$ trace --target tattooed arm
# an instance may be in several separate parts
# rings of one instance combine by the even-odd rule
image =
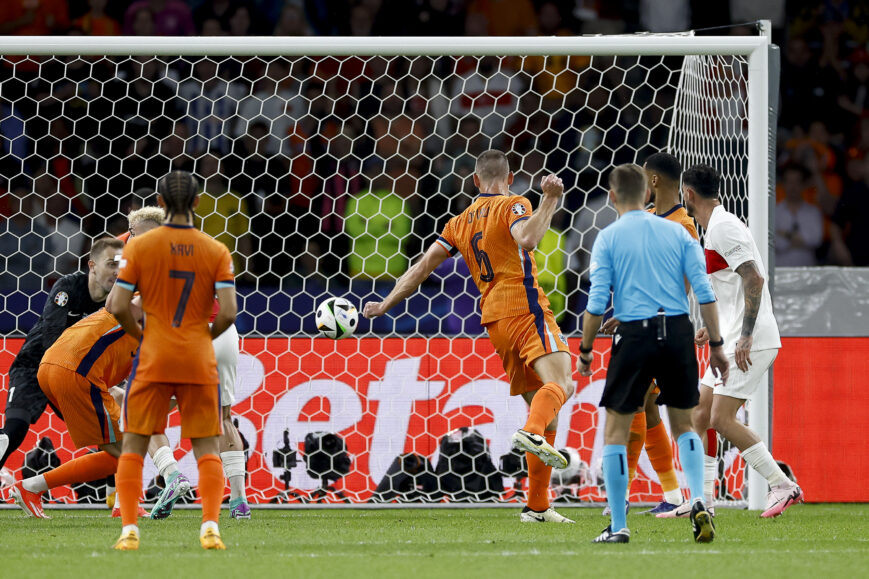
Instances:
[[[745,304],[742,331],[735,348],[735,360],[738,367],[743,371],[747,371],[751,364],[750,355],[753,331],[757,318],[761,302],[765,280],[758,270],[754,261],[747,261],[736,268],[736,272],[742,279]]]

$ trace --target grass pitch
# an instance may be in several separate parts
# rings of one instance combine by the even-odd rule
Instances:
[[[205,552],[198,545],[199,510],[178,510],[165,521],[140,521],[142,544],[139,552],[115,552],[110,549],[120,532],[120,521],[109,517],[108,511],[48,510],[53,520],[27,519],[20,510],[0,510],[0,575],[4,577],[77,577],[179,577],[292,577],[296,578],[441,577],[538,577],[546,579],[562,577],[674,578],[679,577],[833,577],[864,576],[869,558],[869,505],[804,505],[794,507],[778,520],[762,520],[756,512],[720,509],[716,518],[718,536],[713,544],[694,544],[688,519],[662,520],[631,514],[627,520],[633,534],[629,545],[593,545],[589,543],[608,523],[597,508],[559,508],[560,512],[577,520],[577,525],[519,524],[518,509],[408,510],[255,510],[250,521],[233,521],[223,511],[221,529],[227,552]]]

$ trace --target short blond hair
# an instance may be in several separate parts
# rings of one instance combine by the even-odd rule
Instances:
[[[502,152],[497,150],[489,150],[482,153],[476,160],[475,172],[482,183],[489,184],[507,180],[510,172],[506,155]]]
[[[131,211],[128,216],[128,227],[132,228],[140,223],[148,221],[154,222],[155,224],[160,225],[165,221],[165,212],[163,208],[154,206],[148,206]]]
[[[641,203],[645,200],[645,196],[647,188],[647,180],[645,172],[639,165],[630,163],[617,166],[609,175],[609,186],[615,192],[616,200],[622,203]]]

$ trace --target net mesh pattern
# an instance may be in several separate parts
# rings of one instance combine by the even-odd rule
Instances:
[[[314,338],[315,305],[330,295],[345,297],[358,306],[386,295],[399,275],[435,240],[448,218],[466,208],[476,194],[472,178],[475,156],[492,147],[507,152],[515,178],[511,191],[539,202],[541,177],[553,172],[565,181],[565,199],[535,254],[542,285],[574,352],[587,297],[589,256],[597,233],[617,217],[606,201],[606,177],[611,168],[667,149],[684,163],[709,162],[725,173],[727,208],[747,217],[747,62],[742,57],[599,57],[550,55],[515,57],[90,57],[0,57],[0,168],[4,224],[0,230],[0,369],[8,392],[8,367],[42,310],[50,285],[63,275],[86,268],[86,252],[95,237],[125,233],[130,209],[154,204],[156,181],[172,169],[192,171],[203,187],[196,224],[231,249],[237,278],[241,348],[233,413],[247,448],[248,494],[253,502],[521,501],[526,485],[521,457],[510,452],[510,435],[524,423],[528,408],[519,397],[512,398],[501,365],[479,324],[478,293],[461,258],[447,260],[411,299],[376,321],[361,320],[355,337],[337,342]],[[577,394],[561,411],[556,447],[577,449],[568,471],[556,477],[552,495],[575,501],[602,501],[602,414],[597,407],[606,371],[601,367],[590,382],[578,376]],[[48,410],[7,465],[18,479],[47,455],[47,438],[61,462],[78,455],[62,421]],[[730,449],[722,446],[719,498],[743,499],[743,466]],[[657,478],[644,452],[632,491],[634,500],[660,501]],[[182,470],[196,483],[195,462],[173,412],[167,431]],[[52,492],[61,501],[100,501],[106,486],[97,484]],[[154,467],[147,459],[144,484],[153,496]],[[598,360],[607,360],[609,339],[597,341]]]

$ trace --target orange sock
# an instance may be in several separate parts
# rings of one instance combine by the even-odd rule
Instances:
[[[89,454],[72,460],[44,474],[45,481],[50,489],[65,485],[76,483],[83,483],[105,478],[117,472],[118,463],[117,459],[105,452],[98,452]]]
[[[646,416],[644,410],[636,413],[630,427],[629,440],[627,448],[627,462],[629,479],[629,486],[631,481],[635,478],[638,463],[646,438]]]
[[[199,458],[198,462],[199,476],[199,494],[202,501],[202,522],[210,521],[217,522],[219,518],[221,504],[225,483],[221,461],[217,455],[207,454]]]
[[[123,453],[119,459],[116,477],[116,487],[120,503],[121,517],[124,526],[137,524],[139,499],[142,489],[142,483],[143,457],[135,453]]]
[[[543,435],[546,426],[554,420],[565,401],[564,391],[556,384],[551,382],[545,384],[538,390],[533,397],[527,421],[523,429],[534,434]]]
[[[663,423],[659,424],[647,430],[646,441],[645,447],[651,463],[657,474],[662,488],[664,492],[678,489],[679,485],[674,467],[672,444],[669,436]]]
[[[526,453],[526,457],[528,468],[528,489],[527,506],[532,510],[540,512],[548,509],[550,505],[549,494],[549,490],[552,467],[547,466],[535,455],[531,453]],[[549,444],[553,444],[555,439],[556,431],[544,431],[544,437]]]

